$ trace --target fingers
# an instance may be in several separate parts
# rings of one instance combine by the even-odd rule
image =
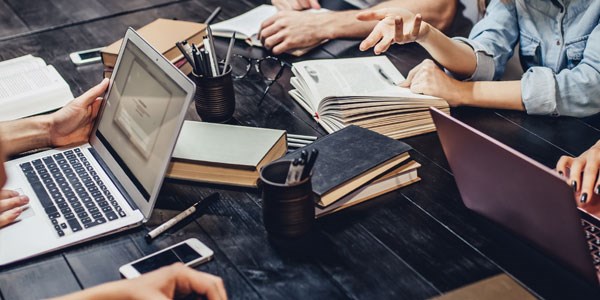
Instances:
[[[585,166],[583,174],[583,178],[581,184],[581,193],[579,201],[583,204],[589,203],[589,201],[592,197],[592,192],[593,194],[595,184],[598,180],[598,174],[599,168],[598,164],[600,161],[595,161],[597,160],[591,161],[589,159]],[[594,157],[590,159],[600,159],[600,157]]]
[[[274,47],[271,50],[273,54],[278,55],[290,50],[292,50],[294,47],[291,43],[285,40],[284,41],[278,44]]]
[[[413,80],[415,76],[419,71],[420,67],[421,67],[422,63],[410,70],[409,73],[406,79],[402,82],[400,84],[401,87],[408,88],[412,85]]]
[[[418,13],[415,17],[414,24],[413,22],[413,27],[410,34],[412,38],[413,41],[417,39],[419,35],[421,25],[422,21],[422,16],[419,14]]]
[[[19,195],[21,196],[16,196],[9,198],[1,200],[0,201],[0,213],[8,211],[15,208],[20,207],[29,203],[29,199],[28,197],[24,195]]]
[[[291,2],[288,0],[272,0],[272,5],[273,5],[279,10],[291,10],[292,8]]]
[[[90,89],[83,94],[76,98],[73,102],[85,107],[86,107],[92,104],[98,97],[102,97],[106,91],[108,87],[109,83],[109,79],[105,78],[102,82],[95,86]]]
[[[365,51],[369,49],[375,45],[382,37],[382,33],[380,29],[376,26],[374,30],[363,40],[359,46],[360,51]]]
[[[193,292],[204,295],[210,300],[226,300],[227,296],[223,282],[221,278],[207,273],[199,272],[187,267],[180,263],[171,266],[174,270],[176,278],[176,290],[188,293]]]
[[[573,160],[573,157],[567,156],[562,156],[557,163],[556,169],[560,176],[565,176],[566,176],[567,172],[567,171],[570,167]],[[565,177],[565,181],[569,182],[568,181],[568,179]]]
[[[285,32],[281,31],[279,32],[274,34],[265,39],[264,43],[263,41],[263,46],[268,49],[272,49],[277,45],[278,45],[284,40],[286,36]]]
[[[102,103],[103,98],[97,98],[95,102],[92,105],[91,123],[89,124],[93,124],[97,116]]]
[[[583,159],[576,159],[572,161],[569,173],[569,178],[568,182],[571,186],[573,188],[574,192],[578,192],[580,189],[581,178],[583,170],[585,166],[585,160]]]
[[[24,210],[25,209],[21,207],[17,207],[2,213],[0,213],[0,228],[4,227],[4,226],[8,225],[16,220]]]
[[[5,199],[15,197],[19,195],[16,191],[8,190],[0,190],[0,200],[3,199]]]
[[[258,38],[260,39],[262,38],[264,34],[264,30],[274,24],[275,22],[278,18],[278,14],[275,14],[275,15],[268,18],[264,21],[261,23],[261,27],[259,31]]]
[[[260,39],[263,45],[265,45],[267,39],[274,35],[278,33],[281,33],[283,27],[281,24],[277,23],[274,23],[260,31]]]
[[[384,19],[387,15],[387,11],[383,10],[367,10],[361,12],[356,15],[356,18],[361,21],[376,21]]]

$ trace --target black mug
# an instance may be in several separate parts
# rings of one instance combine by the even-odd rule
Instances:
[[[291,161],[284,160],[274,162],[262,168],[260,174],[262,194],[263,218],[264,226],[268,233],[274,236],[286,238],[295,238],[303,236],[311,230],[315,219],[315,207],[310,174],[305,178],[293,184],[286,184],[286,180]]]
[[[232,117],[235,110],[235,96],[231,71],[231,66],[228,66],[227,70],[221,74],[213,77],[207,76],[198,76],[192,72],[192,78],[196,85],[196,89],[194,97],[196,110],[201,119],[205,122],[224,123],[229,121]]]

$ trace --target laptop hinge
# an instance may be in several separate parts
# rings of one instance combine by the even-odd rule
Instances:
[[[127,202],[130,206],[132,210],[139,210],[139,209],[133,200],[122,185],[118,181],[117,179],[97,152],[96,150],[91,147],[87,149],[96,160],[107,175],[123,196]]]

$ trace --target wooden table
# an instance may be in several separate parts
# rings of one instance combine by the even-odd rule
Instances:
[[[157,209],[149,225],[0,268],[0,299],[32,299],[64,294],[120,278],[118,266],[190,237],[197,237],[215,251],[214,260],[197,268],[222,277],[231,298],[302,299],[358,298],[367,299],[417,299],[431,297],[505,271],[536,295],[545,298],[598,298],[600,291],[500,227],[478,216],[464,207],[435,133],[405,139],[414,149],[412,156],[423,165],[419,171],[422,182],[383,196],[376,200],[320,220],[310,241],[293,250],[276,245],[269,240],[262,224],[261,200],[256,190],[226,187],[167,180],[163,186]],[[102,64],[77,67],[70,62],[68,53],[109,44],[121,37],[129,25],[137,29],[159,17],[202,22],[216,6],[224,6],[218,20],[231,18],[263,2],[258,0],[130,0],[56,0],[52,1],[0,0],[0,61],[33,53],[55,66],[70,85],[77,96],[101,80]],[[600,117],[580,119],[529,116],[520,112],[460,108],[451,110],[453,115],[551,168],[562,154],[578,155],[600,138]],[[261,106],[256,105],[264,88],[264,82],[242,80],[235,83],[237,106],[235,121],[241,125],[285,129],[291,133],[323,136],[325,132],[288,94],[290,73],[289,68],[273,87]],[[170,231],[149,244],[142,238],[156,223],[215,191],[220,191],[222,200],[212,205],[203,216],[175,231]],[[428,55],[418,45],[395,46],[387,55],[404,74]],[[335,41],[318,48],[301,59],[348,57],[370,55],[358,52],[355,41]],[[267,53],[238,41],[234,52],[259,58]],[[191,106],[187,119],[199,119]],[[458,25],[458,35],[469,31],[468,27]],[[218,47],[222,52],[228,41],[218,40]],[[288,56],[280,56],[291,63],[296,60]]]

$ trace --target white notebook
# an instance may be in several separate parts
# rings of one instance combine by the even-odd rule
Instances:
[[[0,121],[5,121],[17,119],[34,115],[58,109],[66,104],[74,98],[67,83],[56,70],[53,66],[46,65],[43,59],[29,55],[12,59],[6,61],[0,62],[0,105],[2,109],[0,112]]]

